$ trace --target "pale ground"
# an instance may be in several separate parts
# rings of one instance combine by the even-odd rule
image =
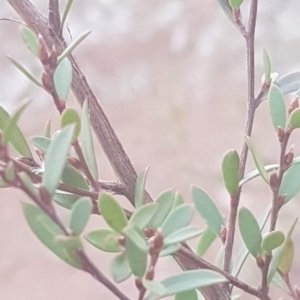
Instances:
[[[236,29],[226,20],[215,1],[204,0],[142,1],[99,0],[95,1],[74,1],[74,11],[68,21],[74,38],[87,29],[93,33],[75,53],[79,61],[127,152],[138,172],[149,166],[150,171],[146,189],[154,196],[167,188],[173,188],[182,192],[188,202],[190,184],[195,184],[205,188],[215,200],[224,215],[228,213],[228,198],[222,184],[220,173],[220,162],[223,155],[229,148],[240,149],[245,111],[245,65],[244,44]],[[20,200],[26,199],[23,194],[10,190],[1,190],[0,195],[0,299],[9,300],[63,300],[68,299],[77,300],[116,299],[89,276],[66,265],[48,251],[29,230],[21,211]],[[34,87],[7,61],[5,54],[11,55],[39,74],[39,66],[24,46],[14,24],[0,22],[0,103],[11,112],[23,98],[31,97],[34,101],[21,120],[27,136],[40,135],[46,119],[51,118],[57,129],[57,114],[48,96]],[[299,69],[300,34],[298,13],[300,8],[300,2],[294,0],[282,2],[273,0],[272,5],[262,0],[258,24],[257,89],[262,72],[261,49],[266,48],[270,55],[274,69],[282,75]],[[254,132],[254,140],[266,164],[275,163],[278,153],[276,138],[269,120],[267,105],[263,103],[258,112]],[[242,203],[258,216],[271,199],[267,187],[259,180],[255,180],[244,188]],[[284,231],[299,213],[299,196],[282,213],[278,227]],[[87,250],[101,269],[108,270],[112,255],[100,253],[88,245]],[[115,178],[103,154],[99,149],[99,168],[102,180]],[[165,259],[160,266],[160,278],[179,270],[171,260]],[[246,269],[242,278],[256,285],[260,276]],[[1,0],[0,17],[14,15],[5,1]],[[131,281],[121,286],[133,300],[136,294]],[[299,284],[299,260],[297,256],[292,278]],[[104,225],[99,218],[93,217],[87,230]],[[207,257],[213,262],[220,244],[216,244]],[[294,236],[297,254],[299,251],[299,229],[295,230]],[[61,208],[59,212],[64,221],[68,221],[69,213]],[[196,216],[194,223],[203,226],[201,219]],[[33,1],[45,9],[45,1]],[[274,299],[279,299],[279,292],[274,290]],[[253,270],[253,261],[249,260],[248,266]],[[77,107],[71,95],[70,104]],[[299,138],[294,140],[297,149]],[[245,296],[241,299],[252,299]]]

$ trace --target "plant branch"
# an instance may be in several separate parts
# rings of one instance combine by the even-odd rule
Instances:
[[[258,0],[252,0],[251,3],[247,32],[244,36],[246,41],[247,71],[247,80],[248,84],[247,93],[247,109],[245,125],[245,130],[244,132],[246,136],[251,136],[253,126],[256,107],[255,95],[255,50],[254,46],[255,36],[255,31],[257,14],[257,10]],[[236,222],[241,192],[241,187],[233,199],[232,197],[230,208],[228,227],[224,253],[223,269],[229,273],[232,256]],[[248,147],[244,138],[241,154],[240,171],[240,178],[243,178],[245,171],[248,153]]]

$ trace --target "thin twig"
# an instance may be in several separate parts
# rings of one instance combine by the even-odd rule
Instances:
[[[7,21],[19,24],[23,26],[27,26],[26,25],[23,21],[12,18],[4,17],[0,17],[0,21]]]
[[[254,92],[255,94],[255,50],[254,46],[257,11],[258,0],[252,0],[251,3],[247,32],[244,36],[246,41],[247,71],[247,79],[248,83],[247,94],[247,112],[245,124],[245,136],[251,136],[253,126],[256,107]],[[225,243],[223,269],[229,273],[231,263],[234,240],[236,222],[241,192],[241,187],[237,194],[232,199],[230,207],[229,218],[226,242]],[[240,178],[243,178],[245,171],[246,164],[248,153],[248,147],[244,138],[241,154],[240,173]]]

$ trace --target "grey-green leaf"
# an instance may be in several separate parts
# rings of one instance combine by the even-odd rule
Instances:
[[[63,31],[63,29],[64,25],[70,10],[74,0],[68,0],[65,7],[62,18],[61,23],[61,27]]]
[[[293,128],[300,128],[300,108],[296,108],[298,109],[293,110],[289,117],[289,125]]]
[[[118,203],[113,197],[107,194],[103,193],[102,193],[99,198],[99,210],[104,219],[109,226],[115,231],[120,233],[125,228],[128,223],[128,221],[125,213],[121,206]]]
[[[150,222],[150,227],[155,230],[162,225],[162,224],[170,212],[173,204],[175,195],[173,191],[165,191],[159,195],[155,202],[159,205],[158,211],[157,212]]]
[[[293,163],[289,168],[284,174],[282,180],[279,191],[279,195],[285,196],[285,203],[286,203],[292,199],[300,190],[300,163]]]
[[[226,225],[225,224],[223,218],[220,213],[216,205],[205,191],[197,187],[193,186],[192,189],[192,199],[198,212],[204,220],[209,228],[215,233],[215,235],[219,236],[221,228]]]
[[[240,161],[238,153],[234,150],[229,150],[224,156],[222,162],[222,173],[225,186],[227,190],[230,195],[233,195],[238,191],[239,187],[239,171]]]
[[[280,88],[282,92],[284,95],[287,94],[294,92],[296,92],[300,87],[300,72],[294,72],[289,74],[288,74],[279,78],[276,82],[276,83]]]
[[[45,157],[45,171],[43,175],[42,184],[46,189],[49,195],[53,195],[61,178],[66,162],[73,135],[73,131],[74,127],[72,125],[62,129],[59,133],[55,135],[50,145]]]
[[[23,134],[15,122],[18,120],[12,121],[12,118],[2,106],[0,106],[0,128],[3,132],[7,130],[8,123],[9,124],[11,124],[9,130],[10,132],[6,134],[7,136],[8,141],[13,147],[21,156],[26,157],[32,158],[32,155],[29,147],[25,138]]]
[[[111,271],[113,279],[118,283],[119,283],[125,280],[131,276],[132,272],[129,265],[128,261],[125,254],[123,253],[121,253],[114,258],[111,264]]]
[[[59,98],[63,101],[66,101],[71,87],[72,79],[72,66],[70,61],[68,58],[64,58],[58,65],[53,75],[53,80],[55,89]]]
[[[68,263],[77,268],[81,268],[81,264],[78,258],[74,252],[57,241],[57,236],[64,234],[60,227],[53,222],[41,209],[34,205],[30,204],[23,204],[23,212],[28,223],[30,227],[35,234],[44,245],[59,257],[64,260]]]
[[[74,235],[80,235],[83,230],[85,227],[89,219],[92,209],[91,199],[88,197],[82,197],[73,205],[72,210],[70,225],[70,229],[71,229]]]
[[[262,245],[261,245],[264,251],[269,252],[269,253],[276,248],[277,248],[283,244],[285,237],[282,231],[273,231],[268,233],[263,237]]]
[[[265,181],[267,183],[269,182],[268,175],[266,171],[263,163],[261,158],[255,148],[252,140],[251,137],[247,136],[245,136],[245,139],[248,146],[257,169],[262,177]]]
[[[163,223],[161,229],[163,234],[165,238],[170,235],[174,232],[184,227],[188,226],[192,219],[193,215],[193,208],[191,205],[187,204],[182,204],[175,209],[171,212]]]
[[[172,276],[160,282],[166,289],[166,291],[163,295],[164,297],[197,288],[201,288],[215,284],[226,282],[226,278],[220,274],[216,272],[209,270],[192,270],[190,271],[186,271],[178,275]],[[145,300],[152,300],[159,299],[160,296],[151,293]]]
[[[61,180],[66,185],[77,188],[85,190],[89,190],[89,185],[88,185],[86,180],[81,172],[72,166],[67,164],[64,169]]]
[[[148,168],[146,168],[142,173],[138,175],[136,180],[135,187],[135,207],[138,208],[142,206],[143,204],[145,187],[146,177],[147,179]]]
[[[62,191],[57,191],[53,196],[52,200],[59,205],[67,209],[71,210],[73,205],[80,197],[76,195]]]
[[[129,223],[142,230],[143,229],[148,225],[150,221],[157,212],[159,207],[160,206],[156,203],[151,203],[142,206],[135,210],[135,211],[131,217]]]
[[[123,249],[121,245],[119,244],[118,240],[120,236],[118,233],[110,229],[98,229],[100,230],[95,230],[89,233],[85,236],[86,240],[94,246],[99,249],[106,252],[113,252],[111,253],[117,252],[121,252]]]
[[[198,297],[197,292],[194,288],[193,290],[185,291],[186,292],[177,293],[175,297],[175,300],[198,300]]]
[[[82,108],[82,126],[81,130],[82,146],[82,150],[87,164],[90,172],[95,180],[98,180],[98,169],[95,154],[93,142],[92,133],[89,116],[88,105],[88,101],[85,101]]]
[[[184,227],[175,231],[171,234],[166,237],[164,241],[164,246],[183,242],[200,235],[203,231],[203,230],[195,226],[186,226],[188,227]]]
[[[281,90],[276,84],[272,84],[269,90],[268,97],[269,110],[271,118],[272,123],[276,132],[277,132],[278,128],[279,127],[283,129],[287,128],[286,127],[287,121],[287,116],[286,107],[282,91]]]
[[[31,139],[33,146],[39,150],[44,154],[46,153],[51,142],[51,139],[46,137],[38,136],[36,137],[32,137]]]
[[[252,213],[246,208],[245,207],[241,207],[239,211],[238,220],[240,232],[245,245],[250,253],[255,257],[257,257],[261,251],[262,236],[259,225],[256,219]]]
[[[23,26],[22,29],[22,37],[25,43],[31,52],[36,56],[38,56],[39,48],[38,40],[36,36],[27,26]]]
[[[200,256],[203,256],[212,244],[216,239],[217,235],[207,226],[201,235],[198,241],[196,253]]]
[[[271,64],[269,56],[266,50],[264,48],[263,50],[263,61],[264,69],[265,81],[268,85],[271,81]]]

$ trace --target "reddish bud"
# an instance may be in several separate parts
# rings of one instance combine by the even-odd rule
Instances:
[[[294,158],[294,154],[295,150],[294,147],[294,143],[290,148],[288,153],[284,156],[284,161],[287,167],[289,167],[291,164]]]
[[[262,257],[261,256],[257,256],[256,259],[256,263],[257,265],[261,270],[264,266],[264,261]]]
[[[277,134],[279,142],[282,142],[284,139],[285,135],[285,131],[280,127],[278,127],[277,130]]]
[[[39,50],[38,55],[40,60],[43,65],[47,65],[49,61],[49,57],[47,49],[47,46],[43,37],[41,34],[39,34],[38,39],[39,46]]]
[[[153,280],[155,275],[155,271],[153,266],[150,266],[150,267],[145,276],[146,279],[149,280]]]
[[[51,78],[49,76],[46,72],[43,72],[42,75],[42,82],[43,86],[47,92],[51,94],[53,85],[52,82]]]
[[[270,180],[269,182],[271,183],[269,183],[272,190],[273,191],[277,190],[278,188],[278,176],[276,171],[274,170],[270,176]]]
[[[239,21],[240,17],[240,9],[239,8],[237,9],[233,9],[232,12],[233,18],[235,22]]]
[[[144,234],[146,238],[149,238],[153,236],[154,234],[153,230],[149,228],[145,228],[144,230]]]
[[[290,105],[288,109],[288,113],[289,115],[293,112],[292,111],[299,107],[299,102],[297,97],[292,100]]]
[[[220,237],[223,244],[225,244],[227,236],[227,228],[223,225],[222,224],[220,231]]]
[[[142,282],[140,278],[136,278],[135,280],[135,284],[139,291],[140,290],[144,289]]]
[[[157,251],[160,252],[163,246],[163,242],[164,238],[162,233],[161,230],[157,230],[155,233],[153,243],[154,246]]]
[[[118,237],[118,242],[120,245],[125,246],[125,237],[122,235]]]

